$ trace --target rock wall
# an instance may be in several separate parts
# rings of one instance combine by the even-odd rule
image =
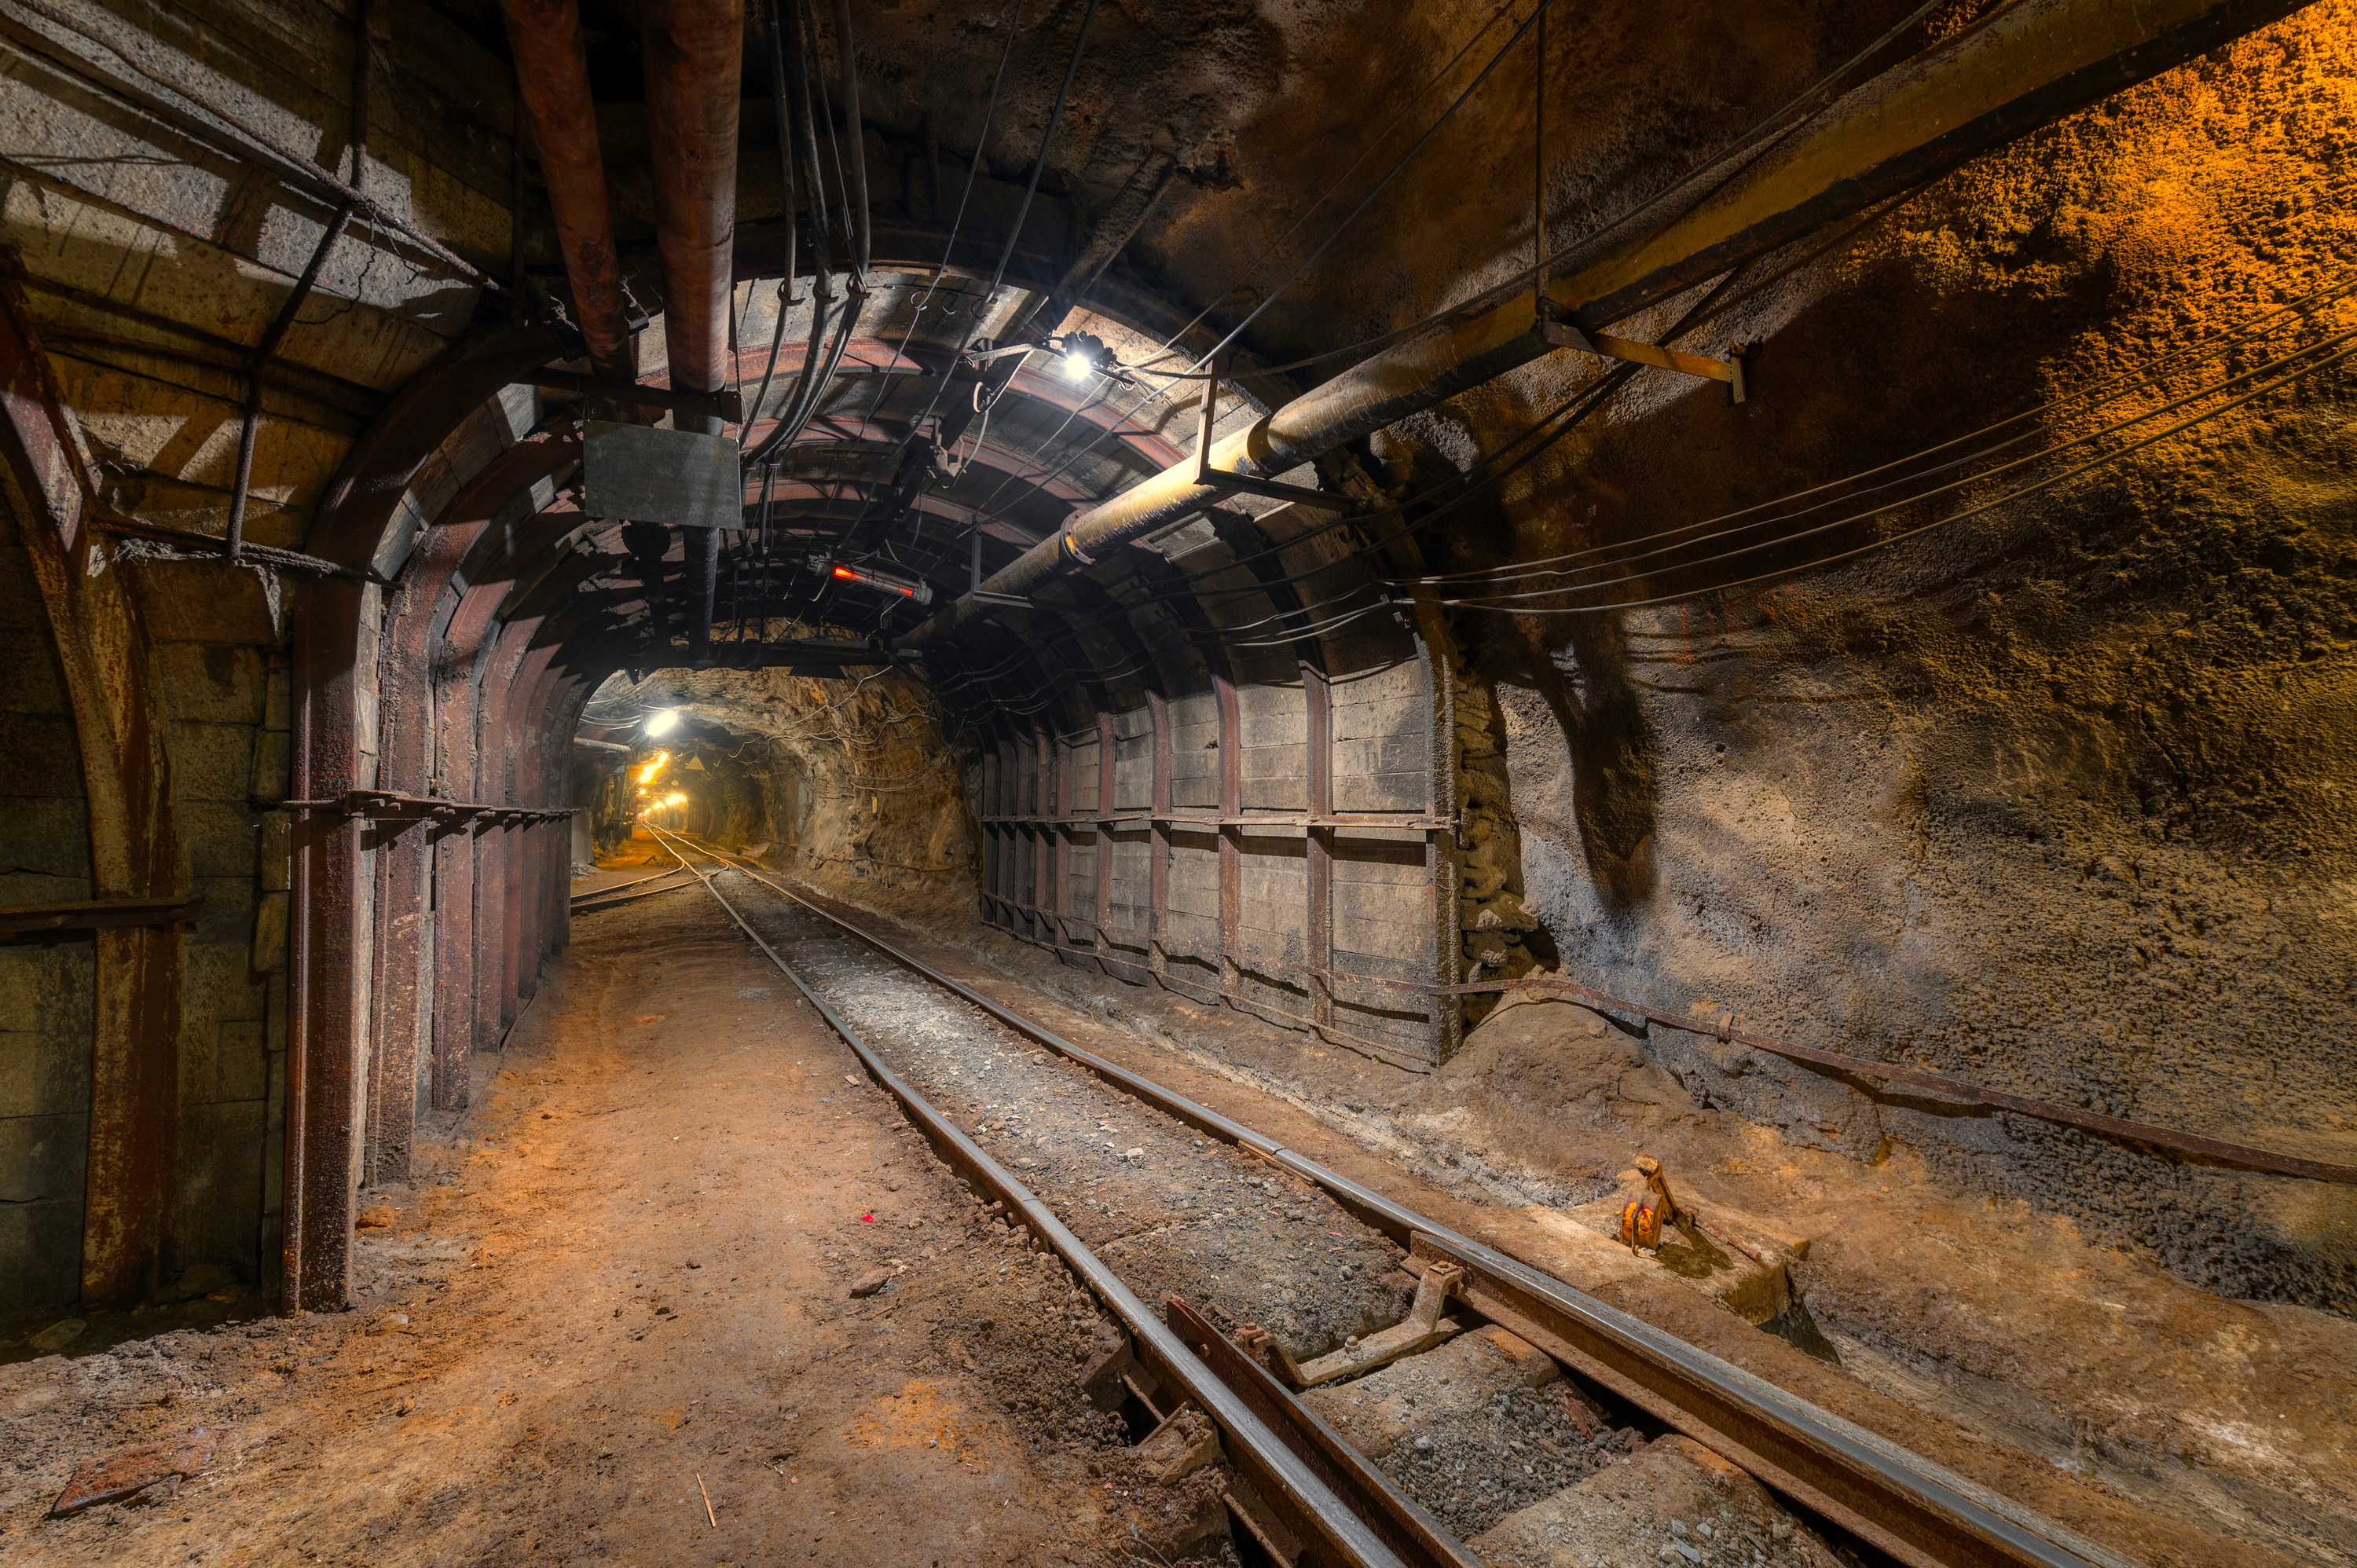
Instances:
[[[1688,1013],[1731,1010],[1755,1029],[2192,1132],[2344,1162],[2357,1160],[2357,380],[2341,365],[2035,498],[1781,585],[1616,615],[1460,616],[1474,668],[1495,682],[1496,731],[1459,730],[1481,812],[1519,828],[1523,898],[1578,978]],[[1753,402],[1730,409],[1722,390],[1642,384],[1458,543],[1456,565],[1501,564],[1589,545],[1630,553],[1647,536],[1869,468],[2179,351],[2255,314],[2357,276],[2357,227],[2339,202],[2357,121],[2357,7],[2328,3],[1951,177],[1830,263],[1800,272],[1727,330],[1760,340]],[[2221,1292],[2357,1310],[2357,1197],[2345,1187],[2200,1165],[2044,1123],[1893,1095],[1655,1028],[1650,1046],[1699,1098],[1865,1160],[1906,1142],[1976,1191],[2030,1199]],[[2019,427],[2031,451],[2357,324],[2348,301],[2329,296],[2253,348],[2101,412],[2050,410]],[[1993,484],[1882,519],[1883,534],[1935,521],[1992,494]],[[1491,746],[1504,752],[1507,800],[1479,800]],[[1695,582],[1640,577],[1617,596],[1642,597]]]
[[[829,890],[864,902],[884,894],[896,908],[971,910],[974,895],[975,825],[931,695],[897,670],[845,680],[801,677],[780,671],[666,670],[636,682],[619,675],[599,693],[590,712],[677,707],[682,723],[673,736],[641,743],[642,756],[665,746],[675,751],[694,736],[708,772],[687,825],[730,847],[746,850]]]

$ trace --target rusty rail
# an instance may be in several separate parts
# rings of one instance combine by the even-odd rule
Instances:
[[[1377,1193],[1232,1119],[1081,1047],[863,929],[740,865],[738,870],[906,968],[977,1006],[1006,1025],[1200,1132],[1250,1151],[1323,1188],[1351,1214],[1426,1258],[1447,1257],[1469,1271],[1468,1304],[1580,1373],[1728,1457],[1767,1486],[1867,1541],[1910,1568],[2135,1568],[2111,1550],[1956,1473]]]
[[[650,829],[849,1047],[866,1069],[944,1155],[1064,1260],[1082,1283],[1124,1323],[1142,1360],[1220,1426],[1239,1470],[1293,1532],[1324,1549],[1320,1562],[1362,1568],[1412,1568],[1333,1489],[1328,1481],[1279,1437],[1244,1399],[1210,1371],[1200,1358],[1030,1191],[882,1061],[849,1024],[814,992],[713,884],[713,877],[695,870],[673,842],[677,835]],[[689,847],[717,861],[719,857],[692,843]]]
[[[1353,1506],[1404,1561],[1434,1568],[1480,1568],[1480,1561],[1345,1442],[1333,1428],[1178,1295],[1171,1295],[1165,1304],[1168,1326],[1201,1357],[1213,1374],[1237,1394],[1307,1464]]]

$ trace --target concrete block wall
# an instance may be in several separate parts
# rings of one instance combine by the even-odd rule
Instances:
[[[284,1158],[274,1166],[269,1151],[283,1147],[285,1008],[285,837],[269,805],[285,798],[289,753],[287,671],[257,575],[222,564],[195,561],[125,564],[151,637],[150,678],[172,763],[173,805],[188,868],[188,888],[205,900],[201,918],[183,945],[178,1143],[169,1251],[171,1267],[202,1263],[229,1267],[249,1283],[266,1275]]]

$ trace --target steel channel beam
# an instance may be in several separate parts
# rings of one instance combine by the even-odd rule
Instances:
[[[812,989],[702,872],[697,874],[705,889],[858,1057],[868,1074],[896,1100],[932,1143],[1058,1254],[1129,1330],[1141,1359],[1169,1385],[1178,1389],[1222,1429],[1229,1456],[1297,1534],[1323,1547],[1327,1563],[1369,1568],[1410,1568],[1405,1561],[1225,1383],[1031,1192],[881,1060],[845,1019]],[[657,838],[687,865],[669,834],[657,830]]]
[[[1111,922],[1114,850],[1111,826],[1102,820],[1093,825],[1095,853],[1094,939],[1099,971],[1109,973],[1108,958],[1109,942],[1103,931]],[[1110,817],[1116,808],[1117,741],[1114,714],[1101,707],[1095,714],[1098,749],[1097,795],[1101,818]]]
[[[369,940],[361,917],[363,819],[307,811],[295,815],[291,833],[291,985],[282,1311],[339,1311],[350,1302],[350,1244],[360,1160],[360,1063],[364,1025],[359,1015],[360,969]],[[301,596],[294,628],[294,789],[300,799],[325,799],[359,786],[358,668],[346,630],[360,624],[361,585],[340,578],[322,578]]]
[[[1334,1026],[1332,875],[1334,830],[1312,825],[1305,829],[1305,876],[1306,882],[1305,958],[1312,972],[1313,1017],[1320,1028]],[[1331,690],[1322,665],[1305,656],[1300,661],[1307,719],[1308,814],[1315,818],[1333,815],[1333,753]]]
[[[1454,643],[1439,614],[1427,603],[1418,602],[1414,618],[1417,648],[1427,688],[1427,777],[1426,816],[1453,823],[1457,814],[1458,753],[1455,710]],[[1458,983],[1461,955],[1458,865],[1453,828],[1429,831],[1425,839],[1426,919],[1434,942],[1432,959],[1434,982],[1443,989]],[[1445,1063],[1454,1054],[1461,1031],[1462,1012],[1456,999],[1441,989],[1428,997],[1430,1049],[1435,1065]]]
[[[1157,685],[1148,685],[1146,695],[1150,725],[1151,772],[1149,808],[1154,814],[1148,835],[1149,863],[1148,974],[1153,984],[1165,985],[1171,848],[1169,814],[1172,809],[1173,742],[1167,699]]]
[[[1222,993],[1241,991],[1243,973],[1240,953],[1243,849],[1241,826],[1231,820],[1217,828],[1218,914],[1219,969]],[[1242,815],[1242,756],[1240,705],[1232,669],[1222,649],[1214,649],[1211,661],[1216,714],[1221,814],[1225,819]]]
[[[1983,1568],[1992,1563],[2058,1568],[2136,1568],[2103,1545],[1734,1365],[1469,1238],[1211,1109],[1078,1046],[742,865],[740,872],[1033,1040],[1205,1133],[1243,1147],[1321,1187],[1352,1214],[1406,1247],[1442,1253],[1468,1267],[1514,1332],[1516,1318],[1625,1382],[1598,1380],[1742,1466],[1765,1484],[1855,1531],[1917,1568]]]

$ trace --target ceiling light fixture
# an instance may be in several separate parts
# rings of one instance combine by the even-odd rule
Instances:
[[[812,570],[834,580],[873,588],[905,598],[918,605],[929,605],[932,598],[932,588],[925,581],[863,567],[856,567],[824,555],[813,555],[810,558]]]

